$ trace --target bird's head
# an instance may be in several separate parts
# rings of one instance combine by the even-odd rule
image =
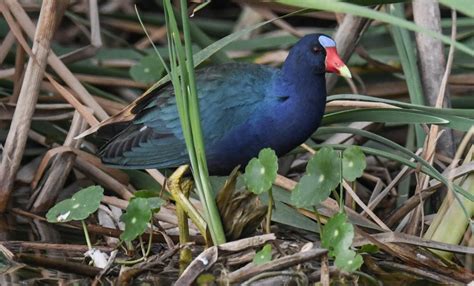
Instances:
[[[336,49],[336,42],[330,37],[323,34],[309,34],[300,39],[291,49],[289,57],[293,60],[295,65],[301,68],[307,68],[318,74],[323,74],[327,72],[331,73],[335,73],[341,76],[351,78],[351,73],[339,56]]]

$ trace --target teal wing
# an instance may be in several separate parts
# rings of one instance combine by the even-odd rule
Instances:
[[[124,168],[157,168],[174,167],[188,162],[187,154],[172,85],[168,85],[160,89],[158,94],[152,94],[151,98],[134,111],[136,115],[135,119],[101,149],[100,154],[105,164],[120,166]],[[272,78],[278,70],[262,66],[250,64],[233,63],[196,70],[196,78],[205,146],[212,146],[221,138],[233,129],[248,120],[254,112],[258,112],[263,107],[271,86]],[[209,154],[213,150],[205,150]]]

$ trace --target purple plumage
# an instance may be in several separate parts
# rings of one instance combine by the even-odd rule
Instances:
[[[279,156],[290,151],[302,143],[318,128],[325,109],[326,95],[325,72],[336,72],[344,76],[351,76],[348,70],[336,54],[334,41],[328,35],[312,34],[301,38],[291,50],[282,68],[277,69],[255,64],[232,63],[196,70],[196,78],[204,139],[209,170],[210,174],[225,175],[238,165],[244,165],[263,148],[268,147],[274,149]],[[105,164],[121,168],[165,168],[176,167],[189,161],[180,123],[172,86],[168,84],[140,101],[132,110],[134,118],[128,122],[113,123],[120,131],[107,143],[101,148],[100,155]]]

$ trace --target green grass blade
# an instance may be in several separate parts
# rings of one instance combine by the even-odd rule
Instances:
[[[348,3],[361,5],[368,6],[384,4],[397,3],[402,2],[406,2],[409,0],[343,0],[343,2],[347,2]]]
[[[180,13],[175,13],[176,19],[182,23],[183,31],[186,29],[191,37],[192,34],[192,39],[201,47],[205,47],[213,43],[213,40],[197,26],[195,25],[189,25],[189,21],[186,13],[183,14],[182,8]],[[227,63],[231,61],[224,52],[219,50],[210,57],[213,62],[217,64]],[[188,24],[186,28],[184,26],[184,22],[187,22]],[[184,20],[182,15],[186,16]],[[191,41],[189,44],[191,48]]]
[[[337,95],[328,97],[327,101],[338,100],[360,100],[385,103],[401,107],[406,109],[360,109],[336,112],[328,114],[323,118],[323,124],[328,124],[338,122],[352,122],[355,117],[359,121],[385,122],[396,123],[409,123],[442,124],[447,127],[460,131],[467,132],[474,124],[474,113],[472,110],[452,109],[442,109],[413,104],[405,103],[386,99],[382,99],[360,95]],[[403,118],[397,118],[398,113],[401,117],[405,112],[409,113],[414,112],[414,113]],[[438,122],[430,121],[434,117],[445,122]],[[425,114],[428,117],[420,116],[418,115]],[[354,118],[349,117],[353,113]],[[414,120],[411,120],[413,116],[415,116]],[[363,117],[368,120],[362,120]]]
[[[186,16],[181,18],[184,38],[184,44],[182,43],[177,21],[170,0],[166,0],[163,4],[168,31],[167,35],[170,54],[170,70],[169,77],[173,84],[181,126],[187,149],[194,177],[197,193],[203,205],[204,213],[209,230],[215,245],[220,244],[225,242],[225,237],[220,217],[210,184],[207,167],[204,143],[201,127],[197,92],[195,80],[190,31],[187,15],[187,1],[181,1],[181,13]]]
[[[446,44],[450,45],[452,40],[448,37],[417,25],[412,22],[402,19],[386,13],[381,12],[368,8],[349,3],[341,2],[334,0],[320,0],[316,1],[312,0],[276,0],[275,2],[291,6],[334,12],[339,13],[345,13],[367,18],[387,23],[394,25],[416,32],[424,33],[440,40]],[[452,43],[457,49],[469,55],[474,56],[474,49],[457,41]]]
[[[440,117],[432,115],[422,111],[406,109],[385,109],[382,108],[378,109],[356,109],[340,111],[327,114],[323,117],[322,125],[345,122],[364,121],[375,122],[390,123],[419,124],[448,124],[449,121]]]
[[[190,26],[187,17],[187,4],[186,0],[181,0],[181,13],[185,47],[186,45],[187,49],[185,50],[186,66],[188,78],[188,88],[190,119],[193,140],[196,157],[197,166],[193,166],[194,175],[199,177],[200,187],[201,188],[207,216],[211,235],[215,244],[220,244],[225,243],[225,236],[224,231],[216,203],[211,188],[206,159],[204,141],[202,135],[200,112],[197,90],[195,79],[193,58],[190,33]]]
[[[458,11],[468,16],[473,17],[474,17],[473,1],[469,0],[439,0],[440,3]]]
[[[198,52],[194,54],[193,59],[194,67],[196,67],[208,59],[214,54],[242,36],[248,33],[265,25],[280,19],[299,13],[304,10],[300,10],[277,18],[276,18],[263,22],[257,24],[253,26],[240,30],[229,35],[215,42]],[[156,83],[151,86],[144,94],[145,95],[151,92],[158,87],[170,80],[169,76],[165,76],[160,80]]]
[[[416,48],[411,39],[408,30],[402,28],[397,26],[392,26],[390,28],[399,56],[402,65],[404,76],[408,89],[411,102],[420,105],[424,105],[424,101],[422,85],[420,76],[417,65],[417,61],[415,51]],[[394,4],[389,6],[390,14],[400,19],[405,20],[404,9],[404,4]],[[425,134],[420,125],[415,125],[416,143],[418,147],[422,147],[425,140]]]
[[[428,112],[437,114],[459,116],[469,118],[474,118],[474,109],[465,109],[443,108],[438,108],[427,106],[410,103],[401,102],[401,101],[387,99],[363,95],[355,94],[340,94],[336,95],[332,95],[327,97],[327,102],[338,100],[345,100],[364,101],[384,103],[404,108],[415,109]]]

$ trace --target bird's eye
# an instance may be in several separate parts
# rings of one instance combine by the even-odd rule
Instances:
[[[320,53],[322,49],[321,47],[317,46],[313,46],[313,48],[312,49],[314,53]]]

